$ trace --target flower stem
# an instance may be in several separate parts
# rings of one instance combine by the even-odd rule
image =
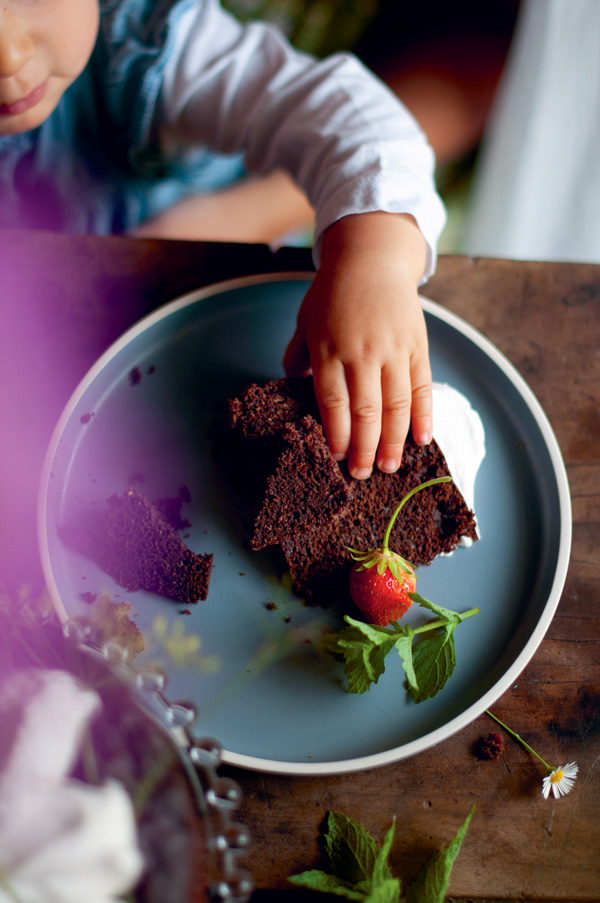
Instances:
[[[382,548],[387,551],[390,536],[393,526],[401,509],[408,500],[419,491],[433,485],[451,481],[451,477],[447,476],[447,477],[436,478],[425,482],[415,487],[406,494],[394,511],[386,529],[383,540]]]
[[[550,774],[557,769],[550,765],[528,744],[524,741],[522,737],[512,730],[490,711],[486,709],[486,714],[495,721],[512,736],[542,763],[547,769]]]

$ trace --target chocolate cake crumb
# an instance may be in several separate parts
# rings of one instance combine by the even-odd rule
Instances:
[[[481,760],[494,760],[500,757],[504,748],[504,740],[501,734],[497,733],[492,733],[478,738],[473,747],[474,755]]]
[[[320,421],[320,417],[311,378],[284,378],[260,384],[254,383],[247,387],[240,396],[229,401],[230,425],[239,428],[244,438],[266,438],[278,436],[289,423],[299,422],[307,414]]]
[[[80,593],[80,597],[86,604],[91,605],[95,602],[97,598],[97,594],[87,591],[83,591],[85,592]]]

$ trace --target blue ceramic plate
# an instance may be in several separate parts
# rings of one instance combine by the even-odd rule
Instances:
[[[419,590],[424,596],[456,611],[480,605],[481,613],[462,623],[455,633],[457,666],[447,686],[435,697],[415,706],[406,692],[400,660],[390,653],[381,681],[362,697],[344,692],[342,665],[318,653],[314,640],[323,629],[338,629],[342,622],[336,613],[308,607],[290,591],[281,561],[274,550],[248,551],[242,509],[219,447],[220,426],[227,412],[227,400],[252,381],[282,376],[281,360],[311,276],[304,274],[281,274],[222,283],[175,300],[134,326],[105,353],[74,392],[55,431],[42,478],[39,521],[40,550],[49,588],[60,618],[90,614],[90,601],[105,591],[113,600],[131,603],[131,615],[144,634],[147,647],[138,664],[161,666],[167,672],[169,698],[191,700],[199,712],[198,727],[203,736],[215,736],[223,747],[223,761],[236,766],[287,774],[330,774],[366,769],[405,758],[440,742],[468,724],[505,692],[534,654],[553,617],[565,579],[571,543],[570,492],[560,451],[543,410],[522,378],[494,346],[469,325],[431,301],[424,300],[434,378],[464,392],[483,419],[488,450],[476,483],[475,505],[481,540],[420,570]],[[127,593],[87,559],[66,549],[56,531],[83,506],[104,506],[108,495],[125,490],[133,481],[147,498],[176,498],[183,486],[191,498],[181,508],[191,525],[181,533],[192,550],[215,554],[208,600],[187,607],[145,592]],[[423,619],[414,605],[405,619]]]

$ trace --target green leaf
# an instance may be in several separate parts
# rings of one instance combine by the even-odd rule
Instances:
[[[435,853],[419,874],[415,882],[407,888],[406,897],[406,903],[443,903],[450,879],[452,868],[465,836],[475,809],[473,807],[458,832],[443,849]]]
[[[406,675],[408,684],[412,691],[417,692],[419,688],[417,678],[414,667],[412,646],[413,634],[408,635],[404,635],[398,638],[394,645],[401,659],[403,668]]]
[[[388,831],[381,849],[365,828],[353,819],[338,812],[328,812],[327,831],[324,836],[326,851],[332,874],[317,870],[311,870],[289,878],[290,882],[323,892],[332,893],[350,900],[364,901],[364,903],[398,903],[401,885],[399,879],[393,877],[387,862],[394,836],[395,820]]]
[[[424,635],[419,643],[415,644],[413,655],[414,673],[416,677],[416,688],[409,683],[409,691],[415,703],[418,703],[432,697],[441,690],[452,674],[456,663],[453,633],[457,622],[453,622],[431,633]]]
[[[288,880],[293,884],[299,886],[303,886],[313,890],[345,897],[347,899],[355,901],[365,901],[365,892],[355,890],[350,886],[335,876],[320,870],[310,870],[291,877]]]
[[[419,605],[431,611],[441,618],[453,623],[459,623],[461,619],[460,615],[456,612],[438,605],[437,604],[426,599],[415,592],[408,594],[411,599]]]
[[[375,886],[369,895],[364,898],[364,903],[398,903],[400,898],[401,884],[399,879],[391,877],[382,883]]]
[[[373,870],[373,883],[375,886],[383,884],[393,877],[388,863],[388,859],[393,841],[395,830],[395,817],[393,822],[386,834],[383,845],[377,852]]]
[[[358,630],[375,644],[382,645],[386,644],[390,638],[395,639],[399,633],[408,633],[412,629],[406,625],[395,628],[382,627],[357,620],[348,615],[343,618],[350,626]]]
[[[344,672],[347,680],[347,690],[352,693],[361,694],[367,691],[372,683],[376,683],[385,669],[385,657],[395,645],[395,632],[365,624],[348,617],[344,618],[350,626],[337,633],[325,635],[321,639],[321,648],[343,657],[345,664]]]
[[[378,848],[374,839],[364,827],[353,819],[340,813],[330,812],[328,818],[328,832],[325,836],[326,850],[330,866],[335,876],[354,886],[362,882],[370,883],[378,856]]]

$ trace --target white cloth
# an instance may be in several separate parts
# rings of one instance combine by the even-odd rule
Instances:
[[[0,768],[0,903],[115,903],[137,882],[143,867],[132,804],[122,785],[110,779],[100,786],[88,785],[67,776],[76,758],[86,724],[100,705],[100,698],[95,691],[81,687],[71,675],[62,671],[25,669],[13,673],[0,684],[0,718],[3,734]]]
[[[277,29],[260,21],[243,26],[213,0],[192,4],[180,25],[177,47],[166,70],[162,92],[163,142],[175,154],[187,145],[191,154],[194,142],[225,152],[246,151],[248,168],[261,174],[278,167],[288,170],[309,198],[316,210],[314,257],[318,266],[321,235],[328,226],[346,214],[379,210],[413,215],[429,247],[423,281],[434,272],[437,241],[445,222],[445,211],[433,183],[434,155],[417,123],[392,93],[351,54],[339,54],[322,61],[295,51]]]
[[[480,162],[477,166],[464,248],[467,254],[525,259],[600,262],[600,0],[523,0],[512,45],[483,143]]]

